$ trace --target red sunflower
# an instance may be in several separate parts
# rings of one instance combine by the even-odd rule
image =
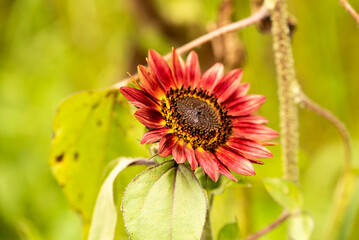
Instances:
[[[126,86],[120,89],[122,94],[134,105],[139,108],[135,113],[136,118],[150,130],[144,134],[141,140],[141,144],[147,144],[159,141],[159,154],[163,157],[171,155],[177,163],[184,163],[187,159],[193,171],[199,164],[206,173],[213,181],[217,181],[220,173],[235,181],[237,180],[228,169],[243,175],[256,175],[252,163],[264,164],[256,158],[268,158],[274,155],[262,145],[268,145],[262,141],[272,139],[278,136],[277,132],[263,125],[267,120],[260,116],[252,115],[265,101],[265,97],[261,95],[246,95],[249,88],[249,83],[240,83],[242,73],[241,69],[232,70],[223,76],[223,65],[218,63],[213,66],[202,75],[197,55],[193,50],[188,56],[185,63],[177,53],[173,48],[170,68],[166,62],[155,50],[149,50],[148,61],[149,68],[139,65],[138,72],[142,86],[137,84],[139,89]]]

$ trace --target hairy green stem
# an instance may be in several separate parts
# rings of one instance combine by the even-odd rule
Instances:
[[[210,206],[207,210],[206,220],[205,223],[203,231],[201,240],[210,240],[214,239],[212,237],[212,233],[210,221]]]
[[[294,65],[294,63],[289,33],[289,28],[287,22],[288,16],[286,0],[276,0],[272,15],[272,26],[273,44],[275,59],[277,74],[279,99],[280,105],[280,127],[283,163],[284,177],[289,180],[296,183],[298,182],[298,175],[299,173],[297,163],[298,141],[298,120],[296,103],[295,103],[293,91],[296,84]]]

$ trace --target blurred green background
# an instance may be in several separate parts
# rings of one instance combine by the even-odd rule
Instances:
[[[52,119],[56,108],[63,99],[78,91],[108,87],[135,71],[137,64],[144,64],[147,51],[150,47],[164,54],[170,51],[172,46],[178,47],[213,28],[218,19],[221,0],[78,0],[74,1],[44,0],[0,0],[0,239],[81,239],[81,220],[69,207],[48,166]],[[333,112],[347,125],[352,137],[355,167],[359,165],[359,126],[358,122],[359,114],[359,28],[337,0],[326,1],[292,0],[290,4],[290,12],[295,16],[297,24],[292,40],[297,76],[303,89],[312,99]],[[336,129],[325,120],[306,110],[300,110],[300,151],[301,185],[304,195],[304,208],[313,215],[315,222],[314,239],[322,239],[329,226],[335,186],[343,169],[343,147]],[[266,160],[264,166],[256,166],[257,176],[249,178],[252,188],[233,187],[215,199],[212,215],[212,226],[215,235],[224,224],[238,220],[243,235],[256,231],[269,224],[280,215],[281,209],[266,193],[261,183],[261,177],[280,177],[282,173],[280,157],[280,146],[270,147],[276,157]],[[260,33],[254,25],[235,34],[242,47],[240,57],[245,56],[243,81],[251,83],[250,93],[267,95],[267,101],[261,109],[260,114],[270,119],[269,125],[278,131],[279,125],[277,91],[271,36]],[[198,49],[202,71],[219,60],[213,52],[213,46],[209,42]],[[251,14],[250,0],[236,0],[234,6],[233,20],[243,18]],[[285,239],[285,223],[261,239]],[[357,229],[349,233],[350,239],[357,239],[359,233]],[[354,8],[359,10],[359,1],[351,1]],[[355,221],[359,223],[359,213],[355,212]]]

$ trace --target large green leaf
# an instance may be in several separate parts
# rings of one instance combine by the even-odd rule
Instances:
[[[99,189],[105,176],[105,168],[110,160],[112,160],[119,156],[147,156],[146,151],[139,143],[137,139],[141,137],[142,131],[142,127],[134,118],[130,111],[129,106],[118,90],[104,90],[100,91],[88,91],[77,94],[65,100],[59,107],[56,113],[53,124],[53,137],[50,158],[50,163],[54,176],[62,188],[67,199],[71,206],[82,215],[84,225],[83,238],[87,238],[88,230],[90,224],[94,206]]]
[[[132,240],[156,240],[160,239],[183,240],[196,240],[200,239],[205,221],[207,204],[206,196],[198,181],[192,172],[183,164],[178,165],[173,161],[168,161],[149,169],[138,175],[127,187],[122,203],[122,209],[127,232]]]
[[[275,201],[291,212],[293,213],[294,212],[302,207],[302,196],[300,191],[297,186],[293,183],[284,179],[280,178],[263,178],[263,182],[266,189]]]

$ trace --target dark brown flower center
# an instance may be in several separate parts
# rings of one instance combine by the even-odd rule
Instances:
[[[182,88],[174,90],[170,89],[166,94],[166,98],[162,103],[162,113],[166,122],[167,127],[173,130],[173,133],[179,138],[190,144],[195,148],[200,147],[210,151],[215,151],[220,146],[225,144],[232,132],[231,119],[227,114],[227,110],[217,102],[217,98],[213,95],[208,94],[207,92],[201,89]]]
[[[175,108],[179,114],[181,120],[183,120],[183,124],[191,126],[193,129],[197,129],[199,130],[203,129],[208,131],[217,129],[218,130],[220,126],[220,120],[216,110],[210,104],[203,100],[193,97],[188,96],[179,99],[174,102]]]

